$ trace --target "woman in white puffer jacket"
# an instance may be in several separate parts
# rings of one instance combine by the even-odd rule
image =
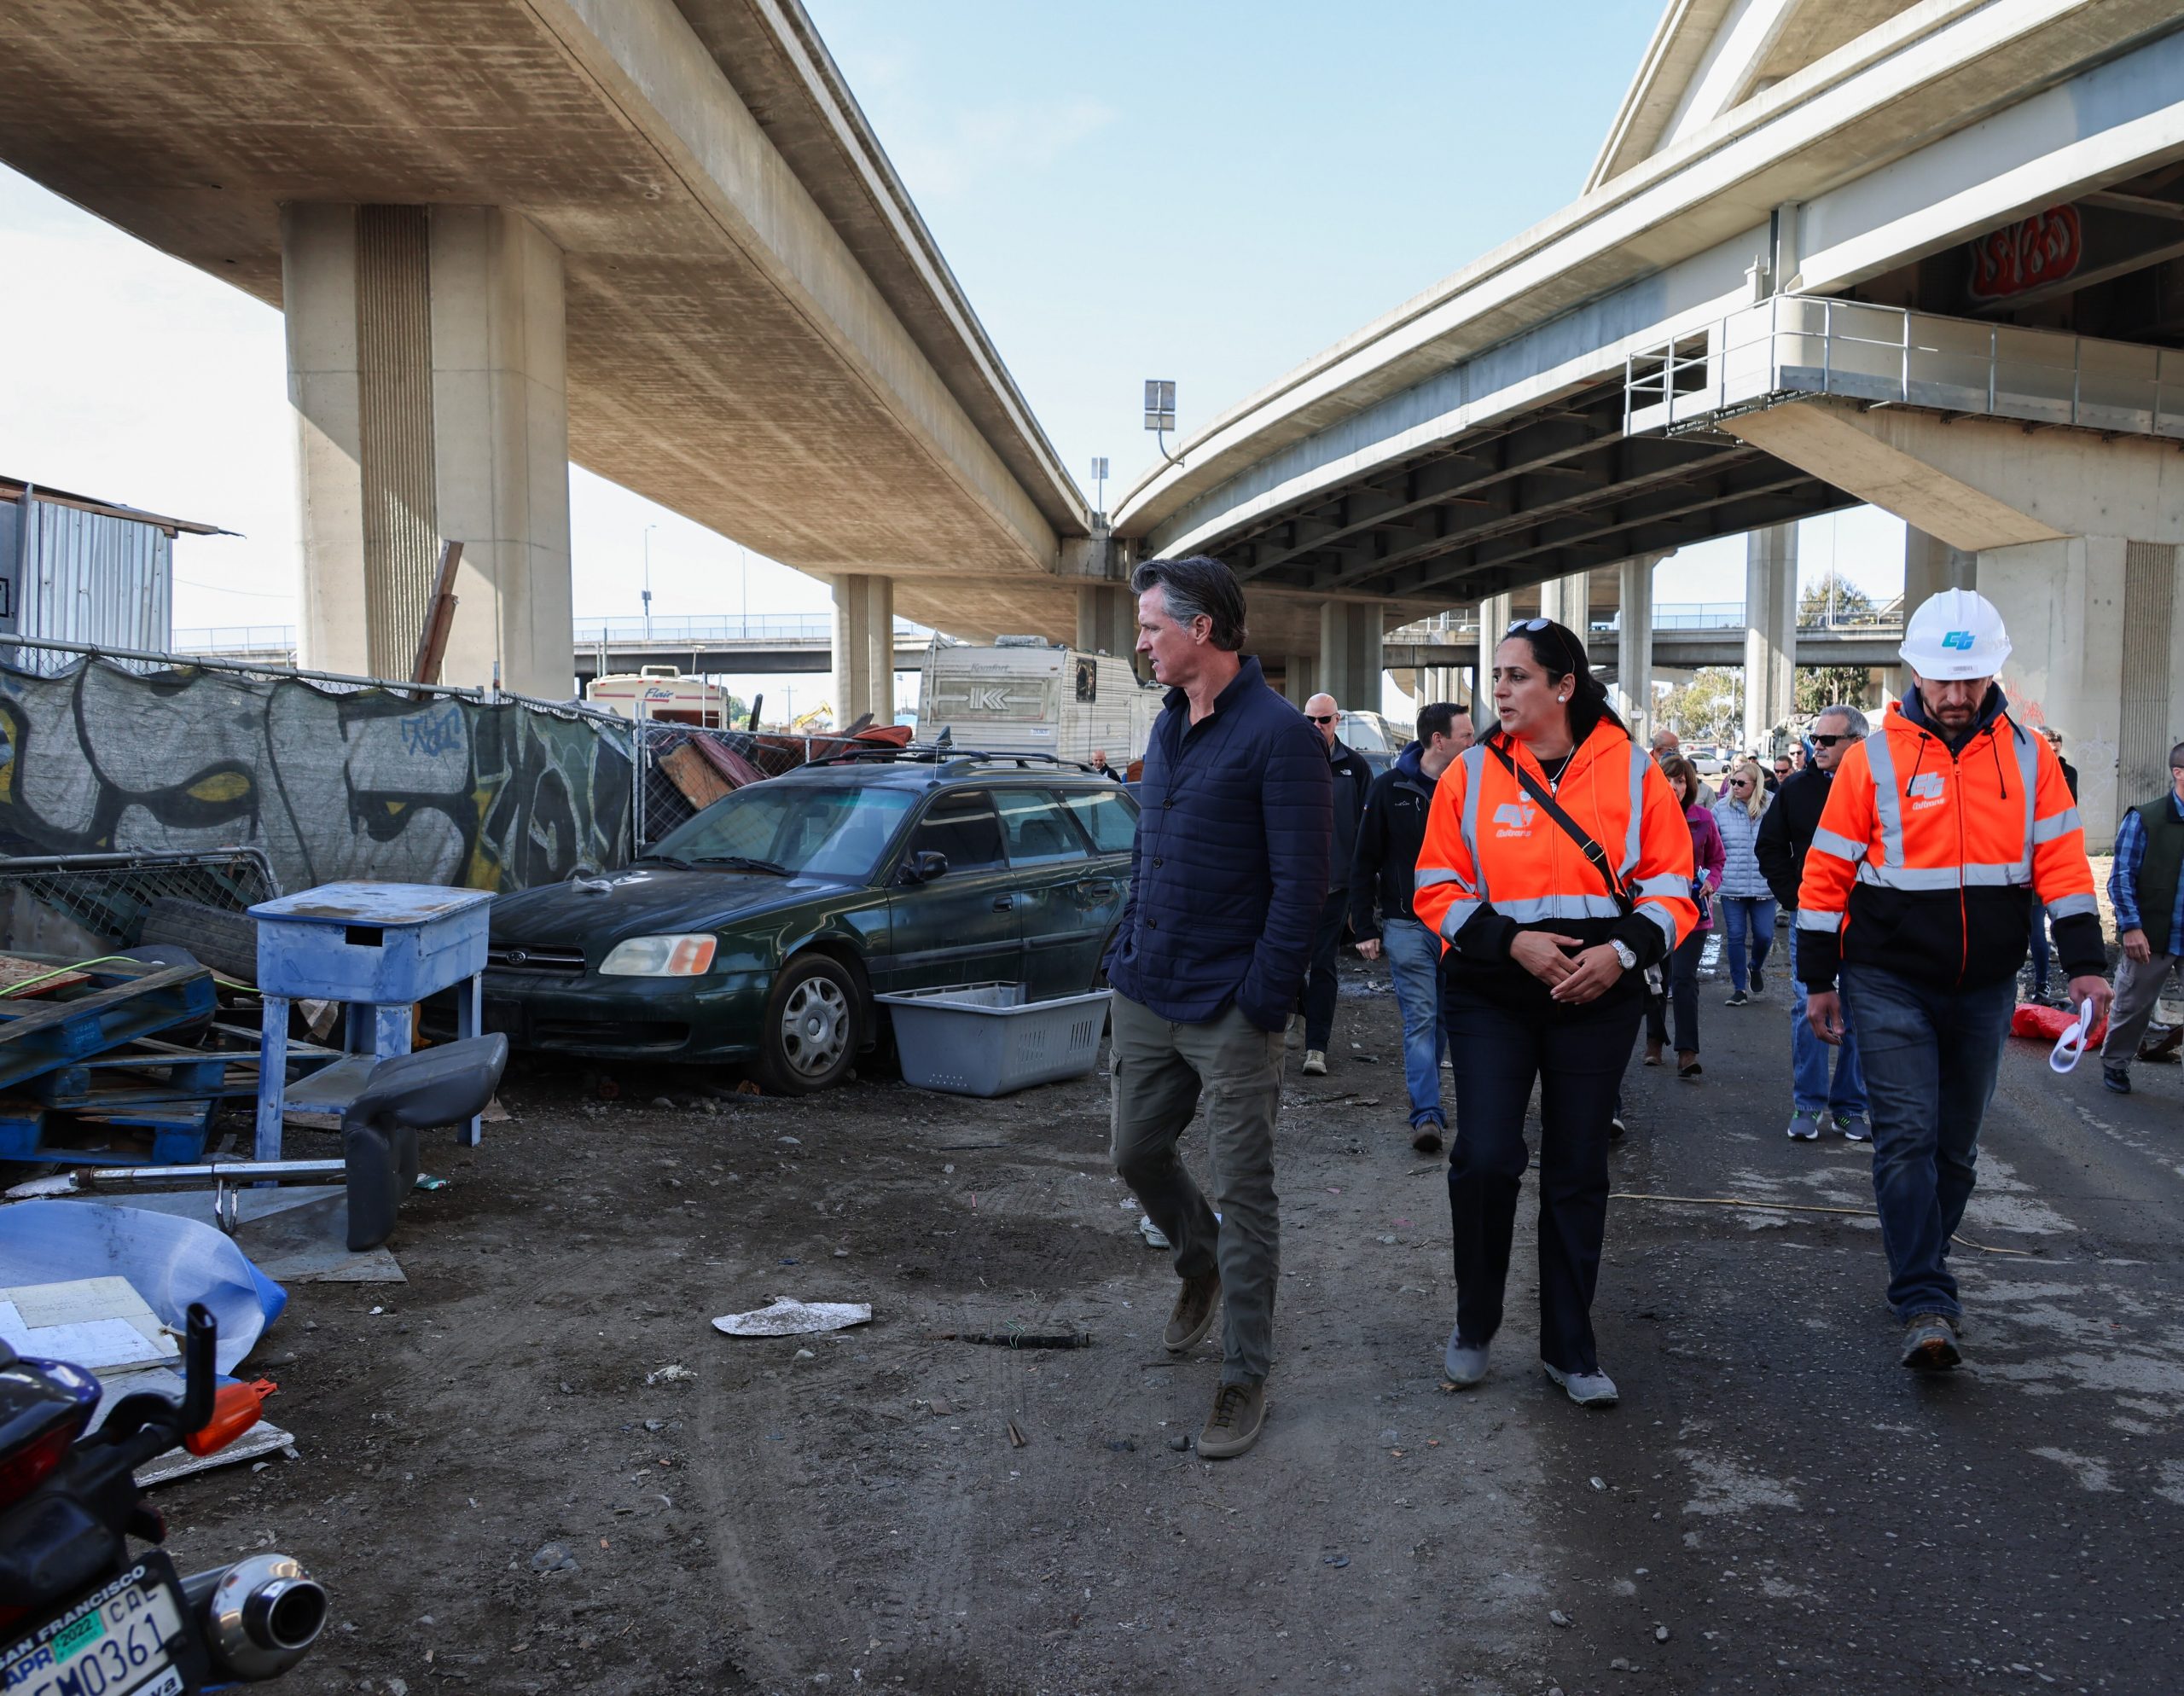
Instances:
[[[1740,758],[1724,778],[1722,792],[1712,811],[1724,845],[1726,863],[1719,898],[1724,922],[1723,950],[1734,986],[1726,1005],[1740,1006],[1764,990],[1763,966],[1773,941],[1776,903],[1756,858],[1755,845],[1761,820],[1771,799],[1757,763]]]

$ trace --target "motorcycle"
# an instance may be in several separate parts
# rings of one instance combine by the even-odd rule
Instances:
[[[208,1310],[193,1304],[186,1323],[183,1397],[139,1391],[123,1397],[96,1432],[86,1432],[102,1391],[96,1376],[70,1363],[19,1356],[0,1343],[0,1690],[10,1696],[192,1696],[214,1681],[272,1679],[307,1653],[327,1619],[327,1594],[293,1557],[269,1553],[183,1577],[160,1547],[132,1555],[128,1540],[162,1544],[166,1526],[134,1479],[137,1468],[178,1445],[197,1455],[213,1454],[256,1424],[264,1386],[240,1383],[215,1387],[217,1327]]]

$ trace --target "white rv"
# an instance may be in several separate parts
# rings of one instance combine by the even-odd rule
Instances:
[[[1004,637],[991,647],[964,645],[929,648],[922,671],[918,718],[918,740],[929,743],[946,728],[956,746],[990,752],[1048,753],[1067,761],[1088,763],[1094,750],[1102,750],[1118,770],[1141,755],[1166,692],[1155,685],[1140,685],[1128,659],[1051,646],[1037,637]]]

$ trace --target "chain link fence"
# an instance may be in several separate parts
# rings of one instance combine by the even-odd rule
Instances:
[[[0,859],[0,912],[12,911],[26,899],[64,917],[92,934],[129,946],[140,942],[146,915],[154,902],[169,897],[235,913],[282,893],[266,855],[257,848],[238,847],[195,852],[91,854]]]

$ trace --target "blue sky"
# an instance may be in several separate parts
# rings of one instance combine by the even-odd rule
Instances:
[[[1573,199],[1656,20],[1653,0],[1567,0],[1523,8],[1455,0],[1413,5],[1002,3],[992,0],[806,0],[811,13],[994,340],[1071,470],[1083,481],[1094,454],[1112,458],[1111,497],[1152,455],[1137,416],[1142,378],[1175,378],[1186,431]],[[177,552],[177,625],[293,623],[299,549],[279,315],[0,171],[0,319],[15,327],[0,380],[0,471],[228,526],[244,537],[183,541]],[[648,526],[656,614],[735,612],[745,598],[746,560],[737,545],[579,471],[572,477],[577,612],[631,614]],[[1834,561],[1869,586],[1892,593],[1900,579],[1900,525],[1872,514],[1807,526],[1803,550],[1808,575]],[[1659,600],[1739,598],[1742,549],[1732,543],[1687,551],[1663,571]],[[822,610],[826,586],[751,555],[746,580],[751,610]]]

